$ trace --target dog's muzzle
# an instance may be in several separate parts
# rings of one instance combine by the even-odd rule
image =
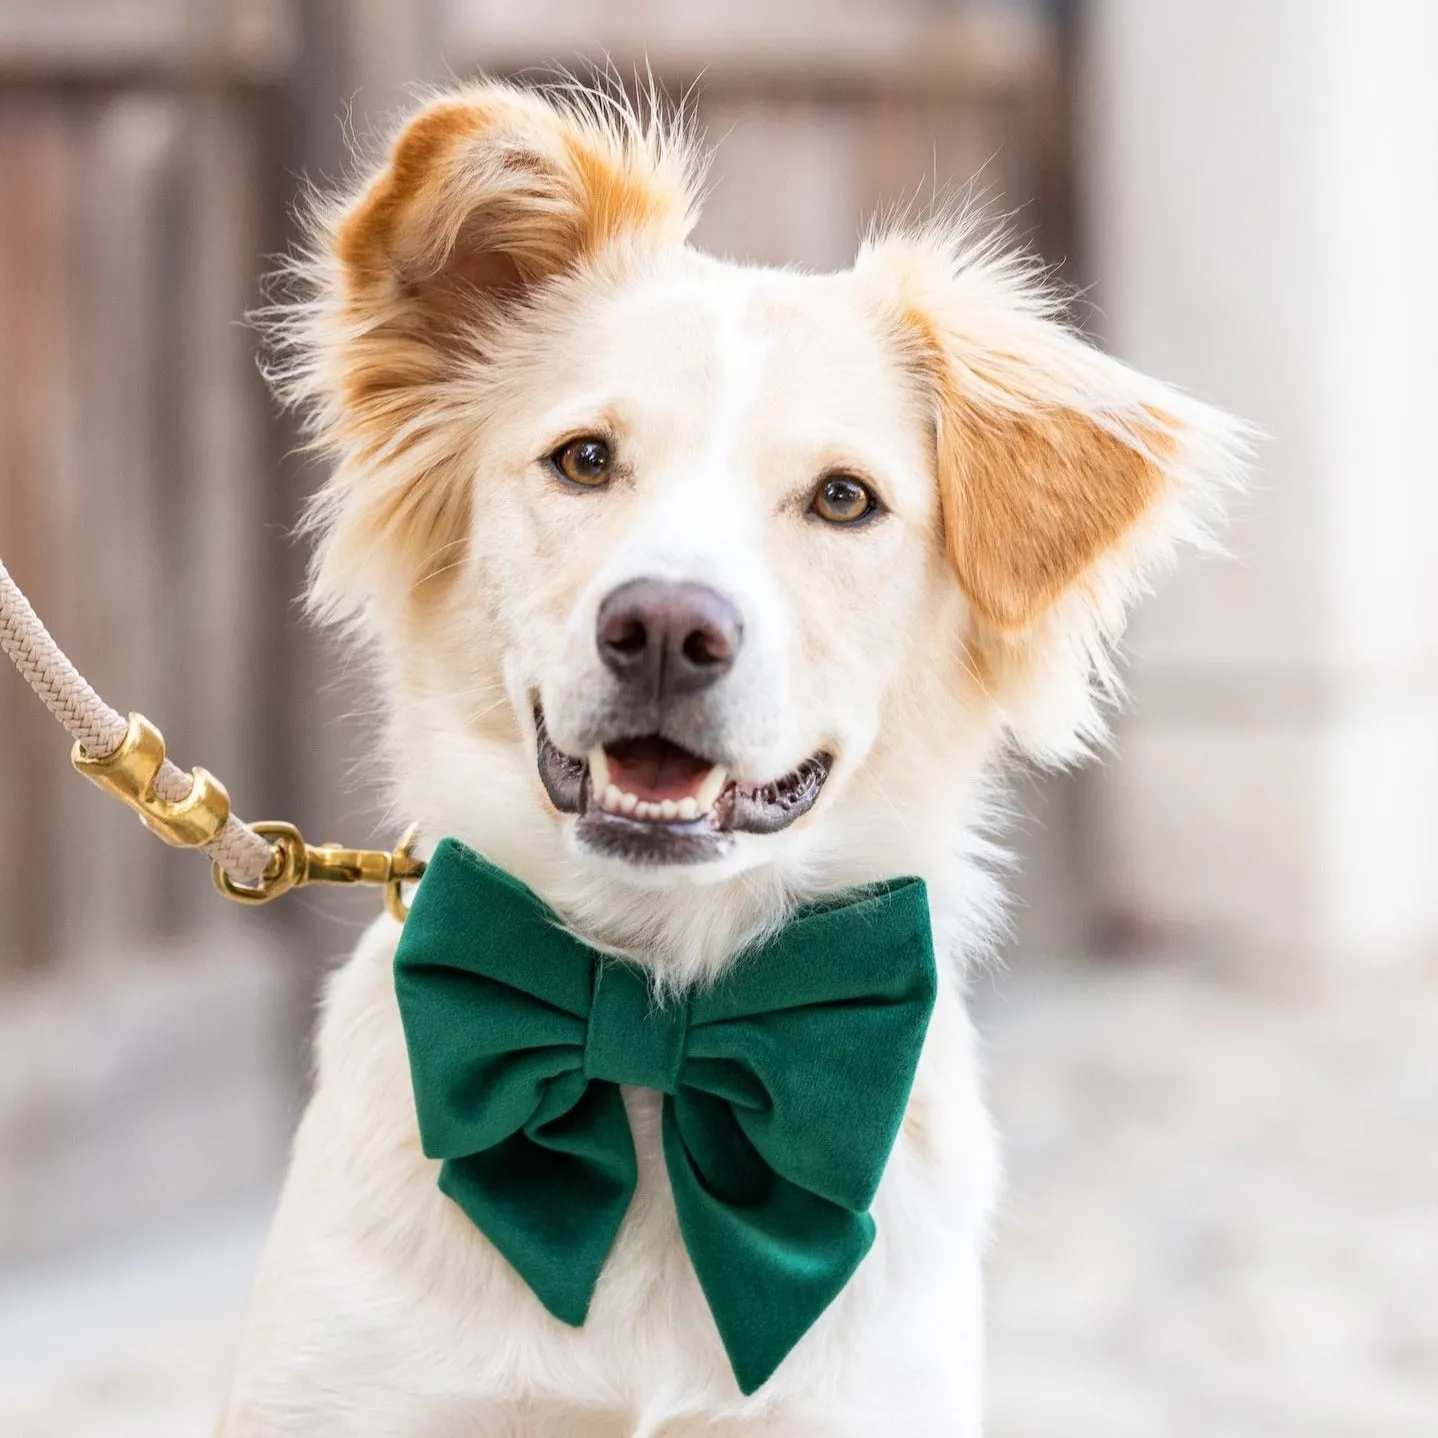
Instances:
[[[595,851],[643,864],[694,863],[719,858],[732,846],[735,832],[774,833],[787,827],[813,806],[830,770],[832,755],[821,749],[789,773],[765,782],[747,782],[705,751],[710,744],[709,695],[733,667],[743,645],[743,620],[733,600],[705,584],[640,578],[617,587],[598,607],[595,640],[598,656],[616,685],[606,705],[601,738],[583,757],[564,753],[550,739],[539,704],[535,706],[538,770],[546,791],[557,810],[578,815],[577,832],[582,843]]]

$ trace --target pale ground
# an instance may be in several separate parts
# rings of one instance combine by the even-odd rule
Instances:
[[[990,1438],[1434,1438],[1438,1433],[1438,974],[1254,983],[1189,964],[1025,969],[981,985],[977,1006],[988,1040],[993,1102],[1008,1143],[1011,1193],[993,1256]],[[7,1438],[195,1438],[207,1434],[265,1217],[260,1197],[158,1235],[0,1274],[0,1433]]]
[[[1438,972],[1403,977],[1375,972],[1321,984],[1221,979],[1195,967],[1046,971],[1042,985],[1010,976],[982,1004],[996,1109],[1008,1144],[1011,1192],[994,1250],[990,1389],[993,1438],[1438,1438]]]

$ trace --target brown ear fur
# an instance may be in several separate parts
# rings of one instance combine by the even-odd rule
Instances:
[[[341,220],[333,240],[353,305],[388,297],[397,291],[423,296],[440,276],[470,281],[479,289],[537,282],[589,258],[607,243],[626,236],[682,242],[694,219],[687,157],[666,147],[660,131],[641,132],[626,111],[611,115],[599,108],[560,108],[531,93],[488,84],[430,104],[407,123],[392,148],[388,164]]]
[[[1226,491],[1238,487],[1250,449],[1246,426],[1128,368],[1088,344],[1061,323],[1060,308],[1033,263],[972,237],[960,220],[883,238],[865,247],[856,265],[932,409],[945,547],[974,619],[967,652],[970,666],[1004,709],[1012,732],[1031,752],[1053,759],[1069,758],[1104,727],[1093,697],[1115,683],[1108,650],[1122,627],[1129,601],[1180,539],[1201,540]]]
[[[1021,266],[990,262],[989,283],[1000,287],[966,315],[965,295],[983,275],[933,273],[936,256],[918,251],[906,257],[898,316],[903,340],[932,389],[939,483],[946,545],[957,578],[979,621],[1000,634],[1014,636],[1029,630],[1142,520],[1164,490],[1170,422],[1146,404],[1141,379],[1082,343],[1049,318],[1043,293],[1025,287],[1028,276]]]
[[[938,417],[940,489],[948,550],[956,575],[977,615],[995,630],[1010,634],[1027,630],[1141,519],[1162,488],[1162,476],[1154,459],[1133,449],[1079,413],[1061,410],[1037,415],[981,413],[950,376],[941,379]]]
[[[470,466],[454,448],[459,428],[442,424],[447,385],[465,365],[483,365],[488,330],[530,287],[585,265],[608,246],[681,245],[694,219],[696,166],[682,133],[661,123],[654,109],[643,119],[613,95],[552,100],[511,86],[486,83],[464,89],[424,106],[400,131],[382,168],[350,200],[315,211],[315,251],[296,267],[312,298],[272,316],[281,354],[289,359],[276,376],[286,397],[309,405],[317,444],[335,458],[334,472],[311,506],[311,527],[320,535],[311,587],[316,605],[335,616],[353,614],[373,590],[390,585],[406,595],[457,566],[468,530]]]

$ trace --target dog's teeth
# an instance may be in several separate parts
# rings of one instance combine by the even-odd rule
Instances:
[[[677,803],[677,817],[682,820],[691,821],[697,818],[700,812],[697,800],[693,797],[686,797]]]
[[[614,811],[619,809],[622,799],[622,791],[611,781],[604,790],[601,802],[605,810]]]
[[[645,820],[649,819],[650,804],[646,801],[637,801],[633,811],[633,814],[636,819]]]
[[[610,786],[610,776],[608,759],[603,746],[597,746],[590,751],[588,758],[592,793],[605,794]]]
[[[721,765],[715,765],[709,772],[693,798],[696,813],[709,811],[717,800],[728,779],[727,770]]]
[[[639,803],[637,796],[632,793],[623,792],[619,800],[619,807],[624,814],[634,814]]]
[[[664,821],[674,821],[678,816],[678,804],[675,800],[666,799],[659,804],[660,816]]]

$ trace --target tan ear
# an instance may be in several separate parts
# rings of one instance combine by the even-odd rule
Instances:
[[[1058,305],[1034,264],[988,243],[972,244],[961,225],[877,240],[862,253],[855,270],[869,282],[900,351],[917,373],[932,409],[945,544],[956,576],[974,617],[971,653],[1016,716],[1022,707],[1059,717],[1034,729],[1030,748],[1056,754],[1100,725],[1090,699],[1093,676],[1108,677],[1107,647],[1121,629],[1128,604],[1155,563],[1169,557],[1176,539],[1201,539],[1225,491],[1238,484],[1248,453],[1248,431],[1229,417],[1137,373],[1087,343],[1060,322]],[[1072,702],[1059,703],[1054,694],[1066,686]]]
[[[1004,635],[1027,631],[1106,554],[1140,523],[1164,487],[1156,449],[1165,442],[1156,424],[1145,438],[1149,453],[1136,450],[1075,409],[1029,414],[985,411],[976,406],[953,375],[940,378],[937,416],[940,489],[948,551],[959,582],[981,620]]]
[[[351,306],[410,299],[428,320],[467,289],[476,296],[533,284],[584,262],[614,240],[682,243],[694,221],[693,176],[689,153],[656,123],[643,123],[617,99],[556,102],[510,86],[486,83],[432,102],[405,123],[384,167],[338,221],[333,240]]]
[[[958,580],[980,622],[1010,636],[1030,629],[1149,513],[1173,479],[1167,468],[1176,451],[1175,418],[1161,407],[1168,396],[1158,387],[1086,344],[1051,318],[1052,305],[1027,265],[986,252],[966,257],[936,239],[887,241],[859,262],[885,274],[889,307],[901,343],[925,379],[932,399],[946,544]]]
[[[651,112],[643,118],[616,95],[552,98],[506,85],[485,82],[425,104],[400,130],[382,166],[350,198],[315,206],[311,252],[296,263],[300,300],[267,315],[279,359],[274,378],[283,396],[308,407],[317,446],[333,457],[333,472],[311,506],[310,523],[318,538],[311,593],[320,609],[342,617],[379,590],[415,593],[429,578],[455,570],[468,530],[471,463],[464,426],[445,422],[451,386],[482,371],[496,324],[523,324],[523,301],[536,286],[589,265],[608,249],[681,245],[694,220],[697,165],[682,133]]]

